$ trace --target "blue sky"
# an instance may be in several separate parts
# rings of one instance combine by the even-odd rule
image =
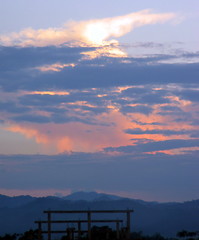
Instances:
[[[157,1],[75,1],[71,2],[62,0],[48,2],[33,0],[0,1],[1,5],[0,14],[0,136],[0,190],[2,194],[15,195],[23,194],[40,195],[66,194],[78,190],[105,192],[147,200],[168,201],[184,201],[198,198],[198,186],[199,116],[198,99],[199,53],[198,45],[199,37],[197,24],[199,19],[199,5],[197,1],[168,1],[164,3]]]

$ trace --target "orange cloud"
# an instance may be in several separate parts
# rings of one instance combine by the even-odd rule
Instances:
[[[33,138],[35,139],[37,143],[47,144],[49,143],[49,139],[48,138],[45,134],[41,134],[41,132],[35,128],[32,128],[28,126],[12,125],[14,126],[7,127],[6,130],[16,133],[19,133],[24,135],[28,138]]]
[[[54,63],[56,64],[46,65],[41,66],[34,68],[37,69],[43,72],[51,71],[60,72],[63,68],[70,67],[75,67],[76,64],[72,63],[63,64],[59,63]]]
[[[35,91],[31,92],[27,92],[26,94],[31,94],[46,95],[68,95],[71,93],[64,91]]]
[[[75,151],[86,152],[92,152],[99,151],[106,147],[110,146],[117,147],[121,145],[129,144],[130,139],[131,137],[123,132],[123,126],[128,124],[129,120],[123,115],[117,111],[112,110],[108,113],[102,114],[96,117],[96,121],[99,122],[99,125],[90,125],[78,122],[72,122],[61,124],[47,123],[49,124],[30,124],[16,125],[16,124],[6,128],[7,130],[24,135],[25,137],[35,139],[36,143],[43,146],[44,148],[48,147],[50,152],[52,152],[52,146],[56,148],[55,153]],[[112,123],[110,126],[110,121]]]
[[[25,137],[35,139],[35,142],[52,152],[57,153],[74,151],[77,152],[91,152],[100,151],[107,147],[116,147],[136,144],[138,139],[146,139],[156,141],[161,141],[173,139],[190,139],[189,134],[179,134],[183,130],[193,130],[196,128],[185,122],[180,124],[174,121],[173,116],[165,116],[159,115],[155,112],[148,115],[138,113],[122,114],[116,105],[111,104],[106,106],[110,111],[93,116],[94,124],[86,124],[82,122],[71,122],[60,124],[51,123],[41,124],[24,124],[12,125],[6,130],[24,135]],[[148,130],[173,130],[175,134],[167,136],[163,134],[146,134],[144,132]],[[144,131],[143,134],[128,134],[123,131],[127,129],[136,129],[136,127]],[[68,105],[73,104],[81,106],[88,106],[95,109],[95,106],[85,101],[80,101],[73,103],[68,103]],[[37,94],[51,94],[66,95],[70,93],[66,92],[41,92],[34,92]],[[83,112],[81,108],[77,108],[71,112],[72,116],[79,116],[79,112]],[[121,92],[123,88],[117,90]],[[41,114],[45,115],[45,112]],[[158,123],[157,125],[153,123]]]

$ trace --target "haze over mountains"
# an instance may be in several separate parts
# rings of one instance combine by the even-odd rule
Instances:
[[[38,198],[29,196],[7,197],[9,196],[0,195],[0,235],[7,233],[21,233],[31,228],[36,229],[37,226],[33,223],[36,219],[45,220],[47,216],[42,212],[49,209],[54,210],[104,210],[108,209],[112,210],[125,209],[133,209],[134,211],[131,217],[132,221],[131,231],[143,231],[144,234],[150,234],[159,233],[165,236],[175,236],[177,232],[184,229],[190,231],[198,231],[199,227],[198,223],[199,217],[199,200],[195,200],[182,203],[168,203],[148,202],[139,200],[124,198],[117,196],[93,192],[77,192],[64,197],[46,197]],[[116,214],[114,218],[119,219],[122,215]],[[70,215],[70,219],[74,218]]]

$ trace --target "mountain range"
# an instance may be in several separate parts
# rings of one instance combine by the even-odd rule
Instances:
[[[48,197],[37,197],[25,196],[9,197],[4,195],[0,195],[0,235],[17,233],[21,233],[30,229],[36,229],[37,227],[34,222],[37,220],[46,220],[47,216],[42,212],[45,210],[103,210],[120,210],[133,209],[134,211],[131,216],[131,231],[141,231],[145,234],[152,234],[159,233],[164,236],[171,237],[176,236],[176,233],[183,230],[194,231],[199,231],[199,200],[195,200],[181,203],[176,202],[166,203],[150,202],[134,199],[124,198],[117,196],[93,192],[76,192],[64,197],[56,197],[52,196]],[[121,214],[114,214],[114,219],[120,219],[122,218]],[[103,215],[103,218],[113,218],[113,215]],[[75,219],[76,216],[70,216],[70,219]]]

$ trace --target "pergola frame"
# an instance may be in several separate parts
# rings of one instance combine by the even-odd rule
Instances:
[[[128,209],[126,210],[75,210],[64,211],[56,210],[48,210],[43,212],[48,215],[47,216],[47,220],[41,221],[35,221],[36,224],[38,224],[38,239],[40,240],[42,237],[42,233],[47,234],[48,234],[48,240],[51,240],[52,233],[66,233],[66,230],[52,230],[52,224],[55,223],[77,223],[78,227],[77,230],[73,230],[73,233],[78,233],[78,239],[80,239],[81,233],[83,233],[87,232],[88,234],[88,240],[91,240],[91,224],[94,223],[116,223],[116,227],[117,239],[119,239],[119,228],[120,228],[119,224],[123,222],[123,220],[115,219],[105,219],[95,220],[91,217],[93,213],[100,213],[98,214],[105,213],[121,213],[126,214],[126,239],[130,239],[131,214],[134,211]],[[52,214],[86,214],[87,218],[88,219],[82,220],[52,220]],[[82,231],[81,228],[81,224],[83,223],[87,223],[87,230]],[[42,228],[42,224],[47,224],[47,231],[43,231]]]

